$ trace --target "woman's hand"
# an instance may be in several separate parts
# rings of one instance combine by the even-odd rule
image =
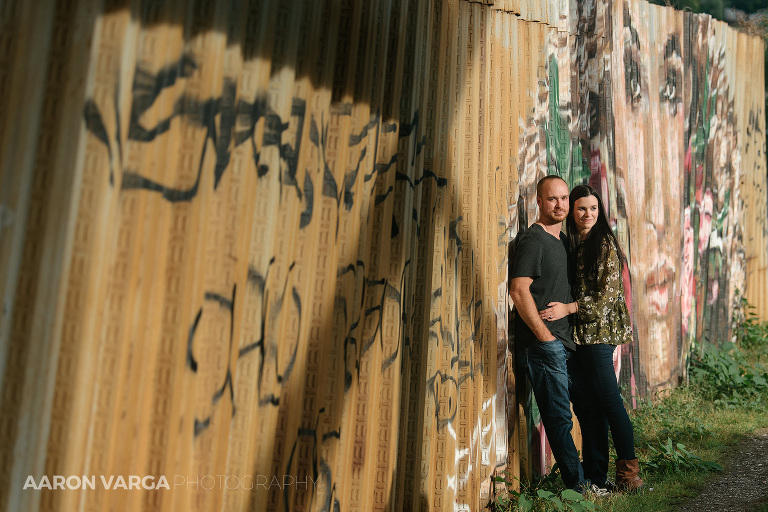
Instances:
[[[559,302],[552,302],[548,304],[546,309],[539,311],[540,318],[544,321],[554,321],[562,318],[577,311],[577,302],[566,304]]]

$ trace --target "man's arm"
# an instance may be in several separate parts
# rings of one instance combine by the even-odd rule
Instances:
[[[530,286],[534,280],[529,277],[516,277],[511,280],[510,285],[510,294],[519,315],[525,322],[540,341],[553,341],[555,338],[540,317],[534,300],[530,292]]]

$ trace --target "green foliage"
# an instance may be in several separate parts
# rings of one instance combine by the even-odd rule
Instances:
[[[707,426],[696,414],[701,406],[701,398],[690,388],[679,388],[668,394],[655,400],[642,400],[632,419],[638,456],[644,475],[668,476],[687,471],[711,472],[723,469],[718,464],[703,459],[691,451],[682,441],[701,441],[711,438],[712,434]]]
[[[721,20],[724,18],[724,9],[730,6],[730,2],[726,0],[650,0],[650,3],[661,5],[667,5],[673,7],[678,10],[690,11],[696,13],[704,13],[712,15],[715,18]]]
[[[681,443],[673,443],[671,438],[667,438],[667,441],[658,448],[652,446],[648,446],[651,456],[642,461],[643,466],[645,471],[651,473],[674,473],[687,470],[706,472],[713,471],[722,471],[723,467],[714,462],[704,460],[687,449],[685,445]]]
[[[701,357],[692,360],[691,383],[698,391],[704,399],[713,401],[715,405],[727,408],[760,408],[768,405],[768,370],[761,360],[768,355],[768,322],[760,322],[749,304],[742,296],[740,300],[740,307],[736,308],[734,332],[736,343],[724,342],[722,346],[706,345]]]
[[[720,347],[709,345],[704,349],[703,358],[692,360],[691,379],[692,385],[698,386],[704,398],[713,400],[715,404],[727,408],[744,408],[763,407],[768,397],[768,370],[761,362],[751,361],[745,352],[736,345]]]
[[[563,489],[556,464],[550,473],[532,484],[525,483],[512,476],[505,477],[501,476],[495,477],[493,481],[505,483],[506,493],[496,498],[493,508],[498,511],[531,512],[560,511],[584,512],[591,510],[597,510],[595,503],[582,494],[569,489]],[[514,490],[515,482],[520,483],[520,490]]]
[[[741,10],[747,13],[753,13],[758,11],[758,10],[766,8],[765,0],[729,0],[728,2],[732,8]]]
[[[768,349],[768,321],[764,322],[760,322],[755,311],[754,306],[749,305],[747,301],[744,297],[739,297],[739,306],[735,315],[735,323],[734,332],[738,345],[747,350],[757,353],[757,355],[763,355]]]
[[[640,400],[638,408],[631,417],[635,436],[636,445],[645,447],[661,445],[665,439],[670,438],[677,440],[694,440],[701,441],[712,437],[712,433],[706,424],[698,416],[701,406],[701,398],[689,387],[681,387],[668,394],[653,401],[648,399]]]

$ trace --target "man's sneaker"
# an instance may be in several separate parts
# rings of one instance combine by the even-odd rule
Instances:
[[[587,489],[586,495],[596,498],[605,497],[611,495],[611,493],[608,489],[599,487],[595,484],[591,484]]]

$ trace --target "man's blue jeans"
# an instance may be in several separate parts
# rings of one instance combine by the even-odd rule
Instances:
[[[553,455],[560,469],[561,475],[566,487],[582,491],[584,484],[584,476],[578,453],[571,434],[573,424],[570,406],[569,381],[567,362],[570,353],[558,339],[550,342],[536,341],[525,349],[523,363],[527,369],[536,401]]]
[[[603,344],[578,346],[575,354],[568,362],[572,383],[571,390],[574,410],[580,423],[582,434],[582,448],[584,477],[600,487],[605,487],[607,476],[609,457],[608,431],[609,427],[616,451],[618,459],[635,459],[633,428],[618,387],[613,362],[614,345]]]

